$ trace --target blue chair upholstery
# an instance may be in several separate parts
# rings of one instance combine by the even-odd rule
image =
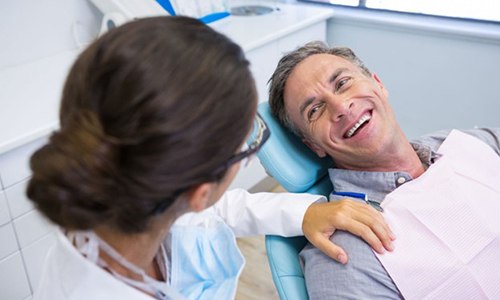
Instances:
[[[258,108],[259,113],[268,126],[271,132],[270,138],[257,155],[268,174],[277,180],[287,191],[297,193],[310,193],[328,196],[332,189],[331,183],[328,177],[328,168],[332,165],[332,161],[328,158],[321,159],[313,152],[297,137],[279,124],[277,120],[272,116],[268,102],[260,104]],[[266,240],[266,249],[274,283],[281,299],[293,300],[298,299],[308,299],[305,283],[298,255],[306,244],[306,240],[303,236],[287,238],[278,236],[267,235]]]

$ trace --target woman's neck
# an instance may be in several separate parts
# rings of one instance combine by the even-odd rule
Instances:
[[[94,230],[97,235],[107,243],[123,257],[129,262],[141,269],[149,276],[158,280],[164,280],[157,267],[155,259],[161,248],[161,244],[165,239],[170,226],[159,230],[151,230],[145,233],[131,234],[126,234],[106,228],[99,228]],[[141,276],[135,272],[127,268],[111,257],[105,251],[100,251],[99,255],[107,264],[110,269],[126,277],[137,280],[142,280]]]
[[[155,258],[159,251],[162,243],[166,236],[166,233],[155,232],[151,232],[135,234],[129,234],[119,233],[115,231],[104,228],[100,228],[95,230],[96,234],[107,243],[129,262],[142,269],[150,276],[157,279],[158,274],[157,274],[155,266]],[[99,254],[103,260],[107,262],[108,267],[121,274],[132,279],[141,280],[136,273],[122,265],[103,251],[100,251]]]
[[[166,238],[170,228],[177,218],[188,211],[187,200],[180,196],[163,214],[151,217],[150,223],[147,230],[141,233],[129,234],[114,229],[107,226],[102,226],[94,228],[94,232],[129,262],[141,269],[149,276],[158,280],[166,280],[160,271],[157,263],[155,259],[161,248],[162,244]],[[141,281],[143,278],[131,270],[121,264],[103,251],[100,251],[99,255],[106,263],[110,269],[128,278]]]

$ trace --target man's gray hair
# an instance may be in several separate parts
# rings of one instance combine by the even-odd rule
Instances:
[[[297,129],[291,121],[285,109],[284,96],[284,91],[287,80],[294,69],[298,64],[310,56],[317,54],[329,54],[337,56],[347,60],[359,67],[362,72],[367,76],[371,76],[371,73],[361,60],[357,57],[351,49],[346,47],[333,47],[331,48],[323,42],[319,41],[314,41],[306,44],[287,54],[281,58],[275,70],[268,83],[269,85],[269,103],[273,114],[278,120],[284,126],[300,137],[303,137],[302,133]]]

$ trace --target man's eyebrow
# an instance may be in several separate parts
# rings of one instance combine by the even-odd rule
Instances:
[[[329,80],[329,83],[331,83],[335,81],[343,72],[349,71],[349,69],[345,68],[338,68],[340,69],[336,69],[334,73],[332,75]]]
[[[309,106],[314,102],[315,98],[316,97],[312,97],[307,99],[300,105],[299,109],[301,117],[308,106]],[[331,83],[335,81],[342,73],[347,71],[350,69],[344,68],[338,68],[340,69],[336,69],[334,73],[332,75],[329,80],[329,83]]]

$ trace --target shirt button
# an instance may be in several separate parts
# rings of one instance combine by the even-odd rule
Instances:
[[[398,179],[397,177],[397,183],[400,185],[405,183],[406,181],[407,180],[403,177],[399,177]]]

